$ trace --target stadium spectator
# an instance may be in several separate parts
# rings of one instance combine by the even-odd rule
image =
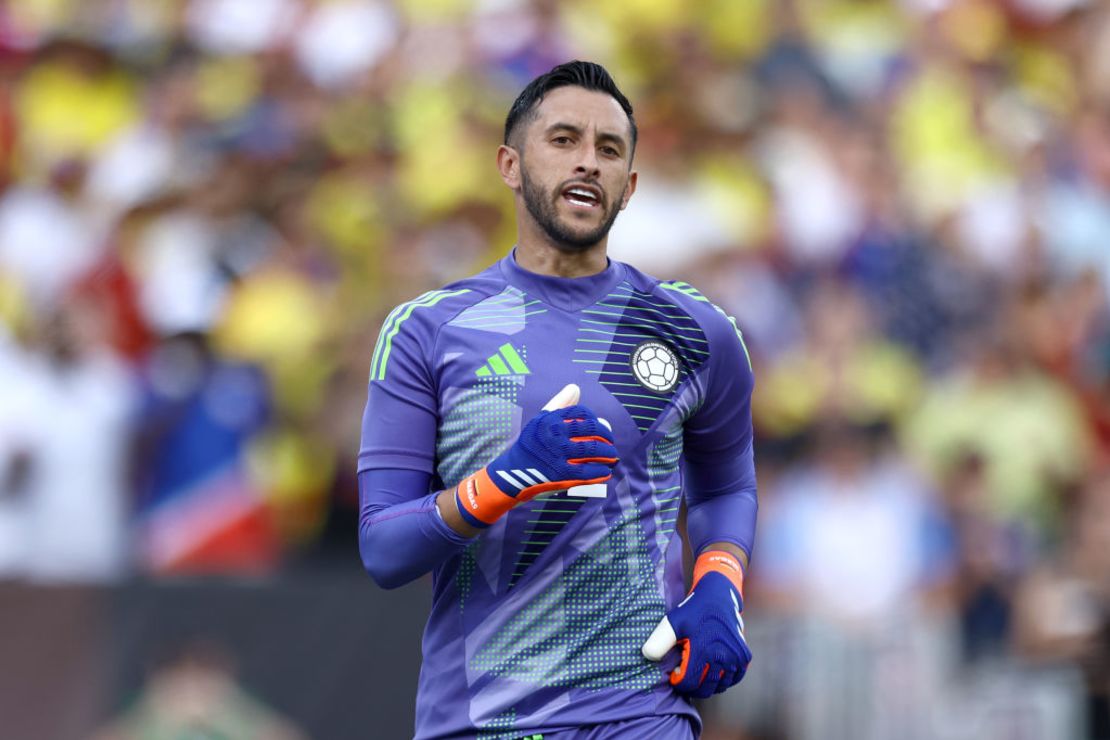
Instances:
[[[1051,586],[1043,562],[1073,582],[1077,529],[1070,499],[1110,457],[1110,8],[1093,0],[782,0],[618,3],[322,0],[14,1],[0,4],[0,347],[0,575],[30,579],[32,501],[52,502],[42,516],[66,531],[87,504],[112,557],[73,577],[111,580],[155,567],[148,550],[126,546],[149,540],[153,501],[185,490],[165,476],[176,459],[194,481],[217,468],[236,471],[228,502],[246,501],[267,533],[247,548],[252,557],[208,560],[218,573],[269,571],[327,551],[349,560],[350,533],[337,523],[357,518],[357,486],[345,463],[358,445],[357,398],[368,358],[352,351],[399,301],[469,274],[512,242],[512,204],[493,179],[487,152],[500,141],[499,111],[535,73],[572,57],[603,59],[636,101],[644,135],[636,154],[646,185],[613,231],[612,256],[689,280],[740,321],[760,383],[755,398],[769,509],[814,461],[800,451],[816,431],[844,421],[876,421],[896,430],[889,459],[912,462],[951,520],[955,598],[935,603],[963,628],[944,637],[980,670],[1003,670],[1016,651],[1007,639]],[[98,473],[38,469],[81,427]],[[139,437],[153,445],[135,482],[118,482],[109,461]],[[165,516],[158,530],[164,542],[192,542],[196,520]],[[1085,637],[1058,657],[1083,663],[1098,640]],[[761,642],[758,609],[749,620],[757,654],[783,650]],[[68,433],[49,411],[62,406],[79,421]],[[77,483],[98,489],[104,508],[78,498]],[[219,454],[204,458],[197,443],[217,431]],[[757,549],[754,562],[774,572],[777,555]],[[760,683],[749,680],[739,693],[758,705]],[[126,412],[143,397],[149,414]]]

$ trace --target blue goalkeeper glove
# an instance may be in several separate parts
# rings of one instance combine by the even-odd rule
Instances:
[[[723,691],[742,680],[753,656],[744,636],[742,587],[743,574],[739,561],[730,553],[718,549],[701,554],[695,564],[693,585],[687,597],[664,617],[643,646],[642,651],[645,658],[658,662],[676,644],[682,648],[681,664],[670,674],[670,682],[677,692],[698,698],[705,698]]]
[[[577,404],[578,386],[568,386],[525,425],[515,443],[485,467],[463,480],[456,488],[456,504],[463,518],[473,527],[486,528],[512,508],[545,492],[603,483],[612,477],[612,467],[619,462],[611,431],[590,409]]]

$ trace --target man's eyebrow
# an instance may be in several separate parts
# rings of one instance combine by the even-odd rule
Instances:
[[[547,126],[546,133],[552,133],[559,130],[563,130],[568,131],[577,135],[580,135],[584,132],[582,128],[574,124],[563,122],[557,122]]]
[[[546,133],[550,134],[556,131],[567,131],[579,136],[583,134],[583,128],[577,125],[566,122],[557,122],[550,125],[546,128]],[[617,133],[602,131],[597,135],[599,140],[611,142],[619,144],[622,149],[628,147],[625,138]]]

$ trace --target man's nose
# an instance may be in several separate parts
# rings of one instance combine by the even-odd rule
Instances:
[[[599,162],[596,150],[592,145],[586,145],[581,147],[579,155],[579,160],[575,172],[580,175],[588,179],[597,179],[600,175],[600,169]]]

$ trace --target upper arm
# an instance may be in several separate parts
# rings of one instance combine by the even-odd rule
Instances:
[[[754,378],[747,349],[740,332],[732,319],[715,307],[705,322],[710,357],[703,371],[706,375],[704,398],[698,409],[687,422],[684,431],[684,452],[687,462],[694,465],[700,463],[717,464],[723,459],[751,459],[753,435],[751,411],[751,398],[754,386]]]
[[[706,332],[710,347],[710,356],[705,368],[704,399],[698,409],[688,421],[684,433],[684,494],[688,505],[687,528],[690,544],[695,553],[714,543],[731,542],[749,557],[752,550],[758,504],[756,489],[751,412],[751,396],[754,385],[752,370],[743,340],[731,319],[718,310],[713,315]]]
[[[385,320],[372,356],[367,401],[363,414],[358,472],[375,468],[398,468],[430,473],[434,472],[434,454],[438,420],[438,397],[434,366],[431,359],[435,335],[434,323],[421,313],[429,310],[427,297],[398,306]]]

